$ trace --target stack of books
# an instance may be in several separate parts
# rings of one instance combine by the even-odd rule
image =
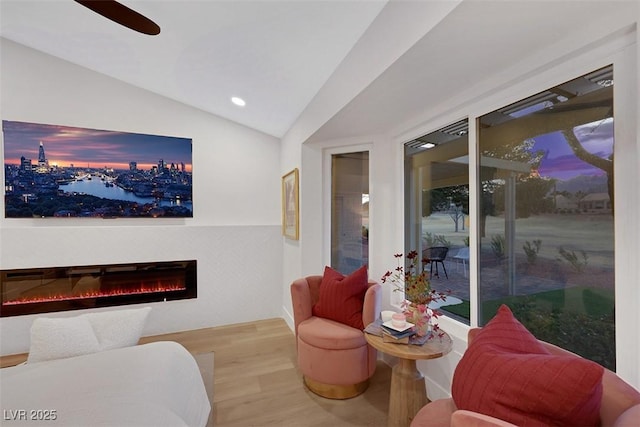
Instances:
[[[408,328],[400,330],[392,326],[391,322],[384,322],[380,319],[377,319],[365,327],[364,332],[374,335],[382,337],[384,342],[398,343],[416,345],[422,345],[434,337],[433,333],[431,331],[427,334],[423,336],[418,336],[414,330],[413,332],[413,324],[407,323]]]
[[[410,338],[416,333],[413,328],[413,324],[407,322],[404,328],[397,328],[392,326],[390,322],[386,322],[381,325],[381,331],[383,342],[388,342],[402,344],[410,344]]]

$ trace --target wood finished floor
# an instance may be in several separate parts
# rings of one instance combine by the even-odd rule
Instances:
[[[270,319],[255,322],[203,329],[143,338],[141,343],[165,339],[178,341],[194,354],[214,351],[214,424],[219,427],[282,426],[297,427],[387,426],[387,419],[391,368],[379,360],[376,372],[367,391],[356,398],[341,401],[321,398],[308,391],[302,383],[302,377],[296,366],[295,337],[283,319]]]
[[[376,372],[371,379],[369,388],[362,395],[346,400],[332,400],[319,397],[306,389],[296,363],[295,337],[283,319],[278,318],[246,323],[174,333],[142,338],[139,343],[145,343],[162,340],[171,340],[179,342],[193,354],[214,352],[214,390],[213,415],[214,425],[218,427],[241,427],[264,426],[293,427],[337,427],[360,426],[382,427],[387,425],[387,421],[391,368],[382,361],[378,361]],[[27,354],[0,357],[0,365],[4,367],[23,362],[27,358]]]

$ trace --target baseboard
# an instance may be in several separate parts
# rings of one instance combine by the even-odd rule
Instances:
[[[282,313],[282,317],[285,321],[294,334],[295,334],[295,324],[293,316],[293,314],[289,312],[287,308],[283,306]]]

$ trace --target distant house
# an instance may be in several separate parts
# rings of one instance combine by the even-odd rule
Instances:
[[[571,210],[578,209],[579,205],[574,201],[560,194],[554,196],[554,201],[555,209],[558,210]]]
[[[579,203],[579,207],[583,212],[600,213],[610,213],[612,210],[610,199],[608,193],[592,193],[583,198]]]

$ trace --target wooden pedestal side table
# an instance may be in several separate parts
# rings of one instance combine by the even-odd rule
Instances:
[[[446,332],[442,331],[445,335],[441,338],[433,338],[423,345],[409,345],[384,342],[381,336],[365,333],[366,341],[376,349],[399,359],[398,363],[393,367],[391,381],[388,423],[388,427],[408,427],[416,413],[429,402],[427,397],[424,375],[416,368],[416,361],[439,358],[449,353],[452,348],[452,340]]]

